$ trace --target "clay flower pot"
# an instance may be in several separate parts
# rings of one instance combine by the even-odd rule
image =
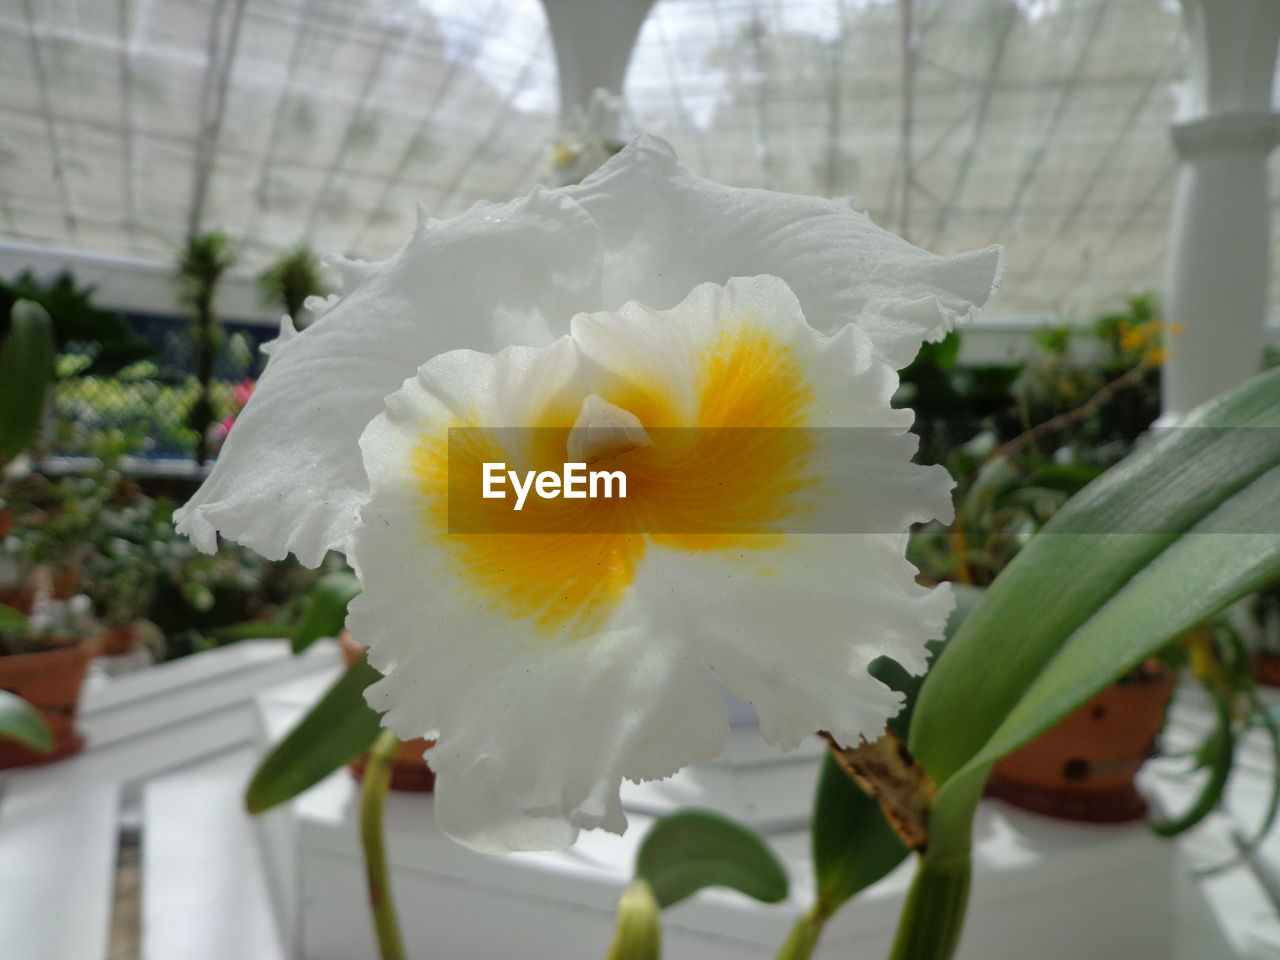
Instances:
[[[96,639],[96,654],[103,656],[117,656],[126,654],[133,650],[138,640],[137,626],[134,622],[125,625],[108,628]]]
[[[429,792],[434,789],[435,775],[424,759],[423,753],[435,744],[435,740],[417,739],[402,742],[393,760],[390,783],[390,789],[409,792]],[[365,647],[356,642],[347,630],[343,630],[338,638],[348,667],[365,652]],[[367,760],[367,753],[349,765],[352,775],[358,780],[362,779]]]
[[[1140,819],[1146,813],[1146,804],[1134,785],[1135,776],[1153,752],[1175,681],[1173,673],[1151,663],[1111,687],[1063,719],[1058,725],[997,763],[987,785],[987,794],[1028,810],[1064,819],[1094,822],[1119,822]]]
[[[68,600],[78,595],[81,579],[81,567],[77,565],[54,569],[50,570],[49,579],[50,591],[53,598],[59,600]]]
[[[52,753],[41,753],[8,740],[0,739],[0,769],[48,762],[78,753],[85,741],[75,728],[81,690],[91,653],[85,644],[76,641],[67,645],[37,652],[0,657],[0,688],[13,692],[35,706],[44,717],[53,734],[55,745]]]
[[[1280,656],[1267,653],[1259,653],[1254,656],[1253,663],[1254,676],[1258,683],[1273,687],[1280,687]]]

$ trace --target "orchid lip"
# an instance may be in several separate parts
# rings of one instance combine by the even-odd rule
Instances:
[[[607,401],[597,394],[591,394],[584,398],[581,409],[567,439],[568,462],[578,462],[588,465],[615,458],[640,446],[649,446],[651,442],[640,420],[633,413]]]

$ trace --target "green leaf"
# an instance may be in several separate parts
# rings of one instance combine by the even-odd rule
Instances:
[[[28,630],[28,622],[26,616],[20,611],[8,605],[0,604],[0,632],[5,632],[25,635]]]
[[[53,736],[45,720],[38,710],[25,700],[10,691],[0,690],[0,738],[13,740],[35,750],[43,752],[51,752],[54,748]]]
[[[916,880],[921,893],[900,930],[902,947],[894,958],[949,957],[962,923],[974,816],[989,770],[997,759],[1029,741],[1173,639],[1280,574],[1280,535],[1269,529],[1280,509],[1280,371],[1276,368],[1195,409],[1178,428],[1162,433],[1069,500],[994,582],[982,602],[957,633],[924,684],[911,728],[910,748],[940,786],[930,816],[930,840]],[[909,928],[944,931],[925,952],[916,952]]]
[[[32,301],[18,300],[12,307],[8,334],[0,344],[0,464],[12,459],[23,452],[36,436],[44,413],[45,396],[52,378],[54,349],[53,322],[45,309]]]
[[[1117,465],[1066,503],[1001,574],[930,673],[920,696],[909,745],[935,780],[942,784],[965,767],[986,765],[1036,736],[1168,641],[1280,573],[1280,536],[1266,529],[1280,506],[1280,379],[1278,368],[1195,410],[1179,428],[1168,430]]]
[[[766,903],[777,903],[787,896],[788,881],[781,864],[753,831],[710,811],[688,810],[675,813],[656,821],[643,841],[637,857],[636,876],[648,882],[659,905],[666,908],[708,886],[726,886]]]
[[[828,752],[820,774],[811,824],[811,839],[817,898],[817,913],[827,917],[857,893],[886,876],[906,858],[908,852],[883,815],[879,803],[865,793]],[[912,675],[894,662],[883,658],[872,665],[873,676],[905,695],[904,708],[889,724],[904,741],[908,737],[916,700],[924,678]],[[932,659],[936,662],[947,642],[981,600],[983,590],[955,584],[956,606],[949,619],[945,639],[929,643]]]
[[[294,653],[300,653],[320,638],[336,636],[344,627],[349,603],[362,591],[360,585],[354,574],[347,570],[329,574],[320,579],[310,593],[302,619],[293,638],[292,646]]]
[[[852,896],[886,876],[906,858],[908,852],[884,817],[878,802],[863,791],[828,752],[823,764],[816,794],[811,830],[812,852],[817,891],[817,913],[828,917]]]
[[[380,730],[379,716],[364,702],[363,691],[381,675],[362,657],[345,672],[315,706],[264,760],[254,775],[246,793],[246,806],[250,813],[259,813],[291,799],[358,757],[374,742]]]

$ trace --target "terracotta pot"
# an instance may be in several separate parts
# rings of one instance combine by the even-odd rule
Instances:
[[[1272,654],[1261,653],[1254,655],[1253,662],[1254,676],[1258,683],[1268,686],[1280,687],[1280,657]]]
[[[30,616],[34,609],[36,594],[34,587],[24,586],[0,588],[0,604],[14,608],[25,616]]]
[[[106,629],[96,640],[96,654],[103,656],[117,656],[126,654],[132,651],[137,642],[138,636],[137,628],[135,622],[124,625]]]
[[[52,753],[46,754],[35,751],[9,740],[0,739],[0,769],[44,763],[79,753],[85,742],[75,727],[81,688],[90,658],[90,650],[79,641],[73,644],[39,652],[0,657],[0,688],[16,694],[35,706],[44,717],[54,736],[55,746]]]
[[[431,792],[434,788],[435,776],[422,755],[435,744],[435,740],[417,739],[402,742],[393,760],[390,783],[390,789],[409,792]],[[343,630],[338,638],[348,667],[364,653],[366,648],[354,640],[348,631]],[[360,781],[368,760],[366,753],[350,765],[351,774]]]
[[[1063,719],[1058,725],[997,763],[987,785],[987,794],[1028,810],[1064,819],[1094,822],[1120,822],[1139,819],[1146,813],[1146,804],[1134,785],[1135,775],[1153,753],[1176,678],[1171,672],[1153,665],[1111,687]]]
[[[79,566],[51,569],[49,577],[51,597],[60,600],[68,600],[78,595],[81,578],[81,571]]]
[[[4,509],[0,511],[0,539],[6,538],[11,532],[15,523],[15,515],[12,510]]]

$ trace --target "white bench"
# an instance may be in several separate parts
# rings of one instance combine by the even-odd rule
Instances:
[[[89,744],[81,755],[47,766],[0,772],[0,954],[7,960],[106,960],[121,821],[125,808],[143,805],[144,960],[193,960],[233,957],[273,960],[281,956],[248,824],[238,795],[255,760],[253,696],[263,688],[318,671],[332,672],[340,658],[330,645],[319,645],[295,659],[283,641],[247,641],[90,686],[85,691],[80,724]]]
[[[308,960],[373,958],[353,821],[354,785],[342,771],[294,803],[255,820],[242,813],[242,788],[268,741],[277,737],[339,670],[338,652],[326,643],[295,659],[279,640],[242,643],[120,678],[87,691],[82,724],[91,744],[84,754],[52,766],[0,773],[0,955],[6,960],[106,960],[121,817],[142,823],[142,960]],[[1156,841],[1139,828],[1093,828],[1058,824],[991,804],[984,813],[968,953],[989,960],[1022,960],[1003,948],[1016,936],[1040,937],[1039,958],[1055,956],[1044,944],[1056,931],[1039,925],[1036,903],[1057,903],[1058,923],[1076,924],[1085,941],[1107,934],[1088,919],[1104,915],[1109,902],[1123,901],[1131,927],[1164,929],[1164,952],[1123,954],[1195,960],[1280,959],[1280,925],[1269,889],[1280,862],[1280,837],[1271,839],[1259,860],[1209,878],[1193,878],[1190,867],[1220,860],[1229,848],[1232,820],[1222,815],[1177,845]],[[387,812],[392,863],[412,955],[488,958],[493,936],[515,937],[524,957],[602,956],[612,922],[612,909],[651,809],[668,802],[697,802],[697,790],[735,775],[722,770],[692,774],[660,791],[632,791],[633,829],[625,839],[589,835],[571,852],[504,859],[476,857],[436,834],[427,797],[393,797]],[[785,818],[761,817],[797,884],[793,902],[764,909],[730,894],[709,893],[682,905],[667,917],[667,960],[769,957],[806,897],[807,837]],[[870,891],[831,925],[824,956],[875,955],[892,928],[906,877],[900,873]],[[1231,805],[1244,822],[1255,815],[1270,774],[1259,737],[1251,737],[1243,748]],[[1172,717],[1171,740],[1183,744],[1203,731],[1209,711],[1186,691]],[[1149,784],[1173,806],[1186,803],[1188,786],[1154,770]],[[769,791],[767,770],[751,771],[752,790]],[[784,779],[792,786],[803,771],[793,759]]]

